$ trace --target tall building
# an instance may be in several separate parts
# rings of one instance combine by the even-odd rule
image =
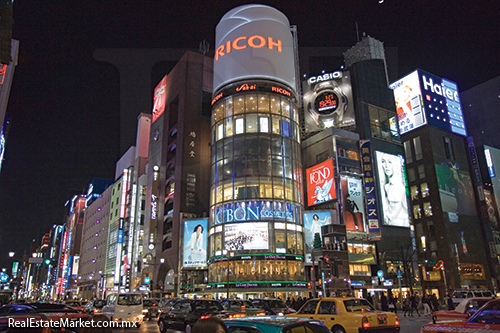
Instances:
[[[405,152],[407,173],[411,199],[418,259],[423,291],[443,296],[460,287],[483,287],[491,289],[492,284],[489,266],[490,251],[482,240],[485,235],[485,226],[479,215],[480,202],[484,200],[484,193],[480,193],[481,183],[476,176],[478,174],[476,154],[469,148],[474,146],[472,139],[468,138],[457,84],[447,79],[439,77],[421,70],[417,70],[390,85],[394,92],[398,116],[398,120]]]
[[[211,166],[210,213],[208,233],[208,258],[209,272],[207,289],[223,297],[245,294],[256,297],[276,292],[283,298],[289,292],[307,292],[307,285],[304,278],[304,234],[301,214],[303,209],[302,176],[298,99],[296,83],[296,52],[297,44],[288,20],[282,13],[271,7],[263,5],[246,5],[232,9],[222,17],[216,29],[216,52],[214,62],[214,82],[211,136]]]
[[[177,64],[158,85],[155,92],[149,147],[149,162],[146,170],[148,191],[146,201],[143,247],[140,270],[142,274],[141,281],[155,294],[165,293],[173,295],[202,291],[206,282],[206,259],[201,258],[194,263],[183,264],[183,250],[188,245],[184,243],[185,219],[208,216],[209,208],[210,178],[210,105],[212,89],[212,59],[193,52],[186,52]],[[207,235],[207,228],[203,227],[203,234]]]

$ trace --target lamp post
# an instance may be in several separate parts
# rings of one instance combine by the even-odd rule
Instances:
[[[159,261],[159,263],[153,262],[155,263],[152,263],[148,261],[148,256],[147,256],[143,258],[142,261],[144,265],[153,266],[153,278],[155,272],[156,266],[162,265],[165,261],[165,259],[164,258],[160,258]],[[150,291],[152,295],[150,296],[153,296],[154,284],[154,279],[151,279],[150,286]],[[149,258],[150,259],[152,259],[150,255]],[[144,267],[143,270],[141,271],[144,271]],[[156,283],[158,283],[157,280]],[[144,272],[143,273],[144,275]]]

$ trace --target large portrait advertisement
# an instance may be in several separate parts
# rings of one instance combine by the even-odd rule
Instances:
[[[195,267],[205,267],[207,264],[207,226],[208,220],[206,219],[184,220],[183,247],[183,261],[182,265],[184,268]]]
[[[377,173],[382,204],[383,216],[383,224],[387,226],[409,227],[408,203],[404,170],[404,159],[400,156],[377,151],[376,150],[377,169]]]
[[[227,224],[224,228],[225,249],[230,251],[237,250],[269,250],[269,227],[267,222],[247,222],[245,223]]]
[[[309,255],[314,248],[314,242],[315,234],[318,233],[321,240],[322,238],[321,227],[332,223],[331,215],[331,211],[310,211],[308,212],[304,212],[303,216],[304,226],[305,249],[307,254],[306,257],[311,257]]]
[[[344,223],[346,226],[346,230],[353,231],[366,232],[365,225],[364,198],[364,189],[361,179],[342,175],[341,180],[342,195]]]
[[[438,164],[435,165],[436,173],[440,194],[440,198],[443,212],[447,213],[450,222],[459,222],[459,218],[461,215],[476,216],[475,200],[471,177],[467,171],[459,170],[458,165],[452,165],[449,163],[443,163],[442,165]]]

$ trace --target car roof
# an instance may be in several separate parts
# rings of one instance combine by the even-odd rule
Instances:
[[[276,316],[266,316],[264,317],[250,317],[231,319],[227,319],[223,321],[228,325],[241,325],[239,324],[246,325],[251,324],[258,325],[262,325],[282,327],[285,326],[301,322],[313,322],[320,323],[316,320],[305,318],[292,317]]]

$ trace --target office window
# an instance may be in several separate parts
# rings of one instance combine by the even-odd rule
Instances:
[[[324,151],[326,152],[321,153],[316,156],[316,163],[318,163],[318,164],[323,162],[327,160],[328,158],[329,160],[329,155],[328,151]]]
[[[455,159],[454,154],[451,138],[444,137],[443,140],[444,140],[444,144],[445,154],[448,159],[452,159],[453,160]]]
[[[413,205],[413,211],[414,219],[420,219],[421,217],[421,210],[422,210],[420,205],[419,204],[417,205]]]
[[[418,200],[419,198],[419,191],[417,186],[411,186],[410,190],[411,198],[412,202],[414,200]]]
[[[427,225],[429,236],[435,236],[435,227],[433,221],[429,220],[427,221]]]
[[[236,118],[235,121],[235,134],[240,134],[244,133],[244,118]]]
[[[425,198],[429,196],[429,191],[428,184],[425,182],[426,183],[422,183],[420,186],[422,197],[423,198]]]
[[[424,209],[424,213],[426,217],[429,217],[433,215],[432,208],[432,206],[430,202],[425,202],[423,205]]]
[[[413,156],[411,148],[410,141],[406,141],[402,144],[404,145],[404,149],[406,161],[406,163],[412,163],[413,161]]]
[[[413,139],[414,146],[415,152],[415,158],[417,161],[423,158],[423,154],[422,153],[420,137],[417,137]]]
[[[264,132],[268,133],[269,131],[269,117],[261,117],[259,118],[260,128],[260,132]]]
[[[249,133],[254,133],[258,132],[258,118],[257,114],[247,114],[246,117],[246,132]]]
[[[418,169],[419,179],[424,179],[426,177],[425,172],[425,167],[422,163],[422,165],[418,165]]]
[[[415,173],[415,172],[414,168],[409,168],[407,169],[408,181],[411,182],[412,182],[416,180]]]
[[[386,110],[375,107],[370,105],[369,108],[370,124],[373,138],[376,138],[391,142],[396,142],[400,143],[400,140],[395,117],[393,113]]]

